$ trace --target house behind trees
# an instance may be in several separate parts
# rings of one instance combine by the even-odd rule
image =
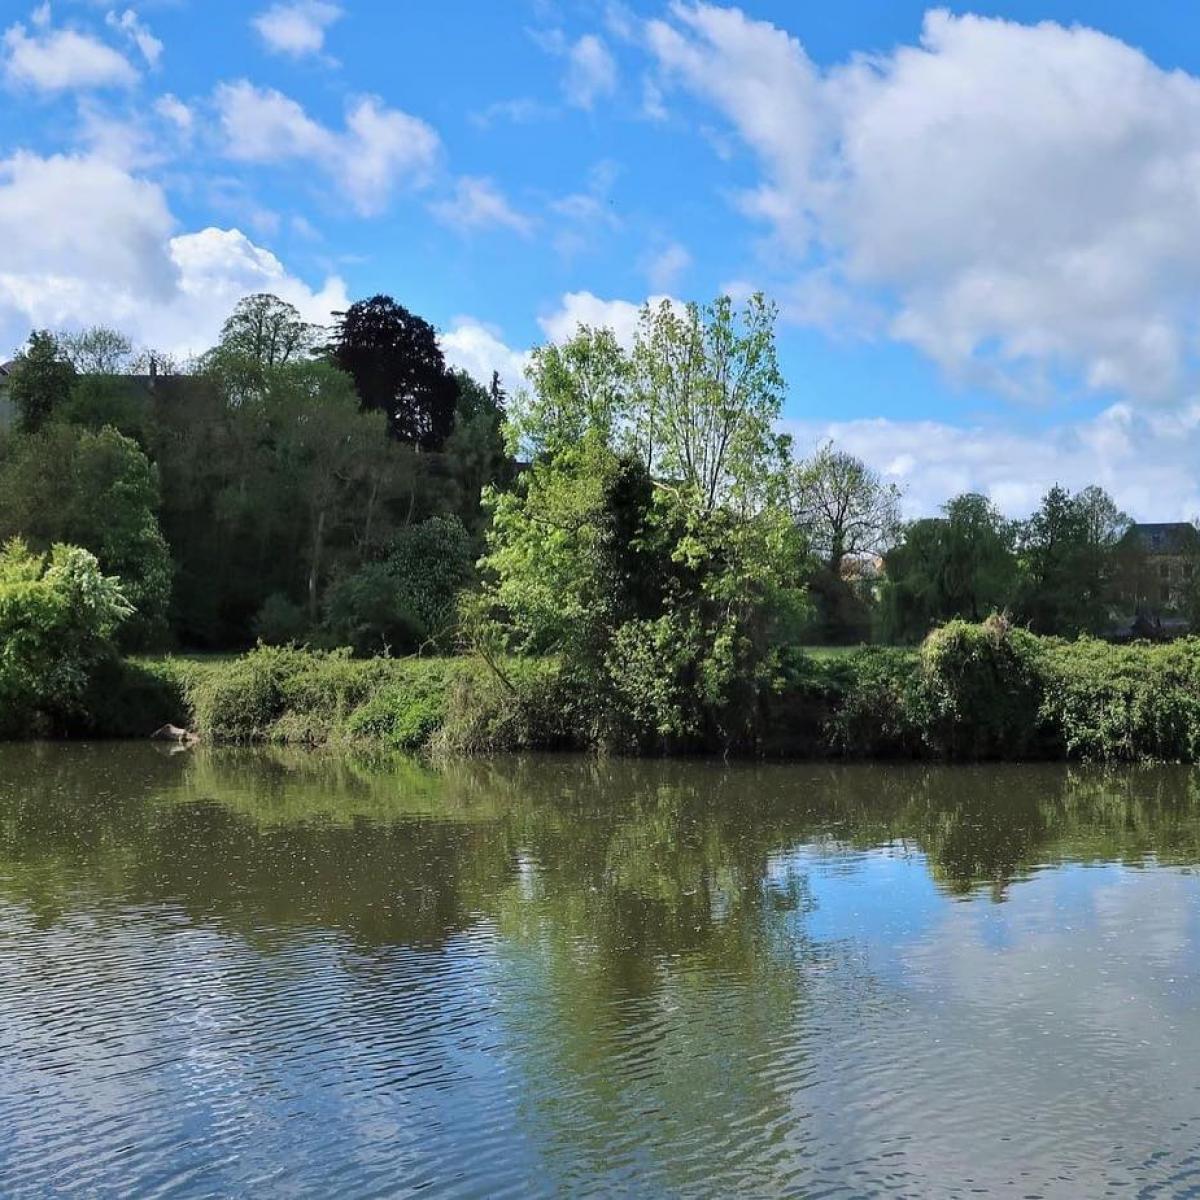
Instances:
[[[1160,620],[1189,614],[1200,572],[1200,532],[1189,522],[1133,523],[1118,545],[1117,593],[1122,608],[1131,615]]]

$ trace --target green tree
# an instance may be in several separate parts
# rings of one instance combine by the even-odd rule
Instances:
[[[171,555],[156,518],[160,500],[157,470],[136,443],[109,427],[95,432],[54,422],[39,433],[14,440],[0,463],[0,538],[23,536],[41,548],[65,541],[94,552],[103,570],[118,576],[133,611],[121,630],[128,645],[141,647],[159,643],[165,638],[172,579]]]
[[[0,549],[0,736],[57,733],[64,724],[80,718],[83,698],[95,670],[113,654],[113,634],[131,612],[117,579],[103,574],[95,557],[77,546],[55,545],[48,556],[34,554],[20,538],[13,538]]]
[[[62,357],[72,365],[78,375],[119,375],[129,370],[133,360],[134,350],[131,341],[119,331],[103,326],[93,326],[81,330],[60,332],[55,336]]]
[[[556,653],[586,680],[608,735],[636,741],[726,745],[752,735],[756,699],[773,676],[784,625],[804,610],[802,558],[794,525],[783,503],[786,442],[773,431],[782,398],[770,308],[756,297],[738,314],[724,298],[708,307],[644,309],[633,349],[625,353],[609,331],[581,328],[569,342],[535,351],[530,372],[533,393],[514,404],[511,440],[531,452],[534,460],[511,493],[489,495],[493,518],[479,608],[508,645],[524,651]]]
[[[64,357],[53,335],[47,331],[36,331],[31,334],[27,345],[15,361],[9,384],[9,395],[16,412],[18,428],[27,433],[37,432],[69,398],[76,373],[74,367]]]
[[[485,388],[463,370],[454,373],[458,390],[454,428],[444,447],[445,472],[453,488],[453,502],[460,519],[474,533],[480,533],[484,516],[481,504],[484,489],[493,486],[503,488],[510,485],[513,477],[513,463],[506,449],[504,427],[506,419],[506,397],[495,372],[489,388]]]
[[[1015,606],[1019,615],[1035,632],[1068,636],[1099,632],[1106,626],[1118,568],[1117,547],[1130,522],[1103,489],[1092,486],[1074,494],[1056,485],[1046,493],[1039,508],[1018,529],[1018,548],[1023,577]]]
[[[905,529],[902,541],[885,556],[886,576],[881,595],[881,632],[888,641],[914,641],[923,638],[934,625],[958,617],[977,622],[1012,603],[1017,583],[1017,561],[1013,549],[1013,529],[985,496],[969,493],[954,498],[943,508],[944,517],[914,521]]]

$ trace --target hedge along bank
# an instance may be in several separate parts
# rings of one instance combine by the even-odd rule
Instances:
[[[228,660],[159,659],[125,663],[89,701],[96,709],[71,730],[118,736],[145,735],[167,719],[187,724],[206,742],[368,747],[456,755],[549,750],[760,755],[771,757],[918,758],[952,760],[1070,759],[1107,762],[1200,761],[1200,639],[1116,647],[1092,639],[1070,642],[1040,638],[995,617],[979,625],[955,621],[932,633],[918,650],[867,648],[836,658],[818,659],[798,652],[785,662],[772,686],[763,689],[746,735],[728,744],[691,738],[657,737],[577,681],[566,662],[549,658],[516,658],[490,664],[478,658],[354,659],[347,652],[265,648]]]

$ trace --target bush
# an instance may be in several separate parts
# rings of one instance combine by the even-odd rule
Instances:
[[[821,697],[829,707],[824,719],[826,745],[832,751],[849,756],[913,757],[926,753],[927,707],[918,658],[912,652],[889,648],[867,648],[824,665]]]
[[[350,714],[346,729],[353,738],[375,741],[395,750],[411,752],[425,749],[445,722],[453,667],[420,663],[421,669],[408,672],[402,681],[388,684]]]
[[[184,679],[168,660],[121,660],[114,658],[104,662],[93,676],[83,700],[86,715],[79,728],[72,731],[105,738],[146,738],[166,723],[186,727],[191,719]]]
[[[99,667],[115,658],[114,638],[120,625],[132,612],[116,578],[103,575],[94,555],[77,547],[56,544],[48,557],[31,553],[23,541],[13,538],[0,551],[0,737],[33,736],[62,732],[86,719],[85,696]]]
[[[425,636],[426,626],[406,602],[402,588],[385,563],[369,564],[330,586],[326,601],[326,627],[329,634],[338,644],[351,646],[357,654],[386,653],[394,649],[408,650],[417,648]]]
[[[928,745],[941,756],[953,758],[1028,758],[1039,750],[1039,716],[1042,688],[1039,639],[1024,630],[1012,628],[1005,617],[994,615],[980,625],[955,619],[929,635],[920,649],[921,722]]]
[[[448,755],[486,754],[528,750],[586,749],[594,744],[593,727],[587,717],[587,706],[555,659],[522,659],[506,661],[500,674],[480,664],[454,677],[447,698],[445,720],[430,744],[435,751]]]
[[[1071,643],[1047,641],[1044,656],[1044,690],[1040,713],[1043,724],[1054,732],[1059,752],[1066,757],[1097,761],[1172,761],[1195,762],[1200,758],[1200,638],[1193,637],[1162,645],[1137,644],[1117,647],[1090,638]]]
[[[258,640],[268,645],[281,646],[302,642],[308,632],[309,626],[307,615],[303,607],[295,603],[284,594],[276,592],[267,597],[253,620],[253,631]]]

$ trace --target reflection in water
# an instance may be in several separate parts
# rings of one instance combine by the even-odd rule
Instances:
[[[452,1194],[1001,1194],[1049,1196],[1200,1189],[1199,956],[1200,776],[1171,768],[1108,774],[1039,767],[742,767],[549,759],[459,764],[440,770],[248,751],[169,753],[145,746],[0,746],[0,1194]]]

